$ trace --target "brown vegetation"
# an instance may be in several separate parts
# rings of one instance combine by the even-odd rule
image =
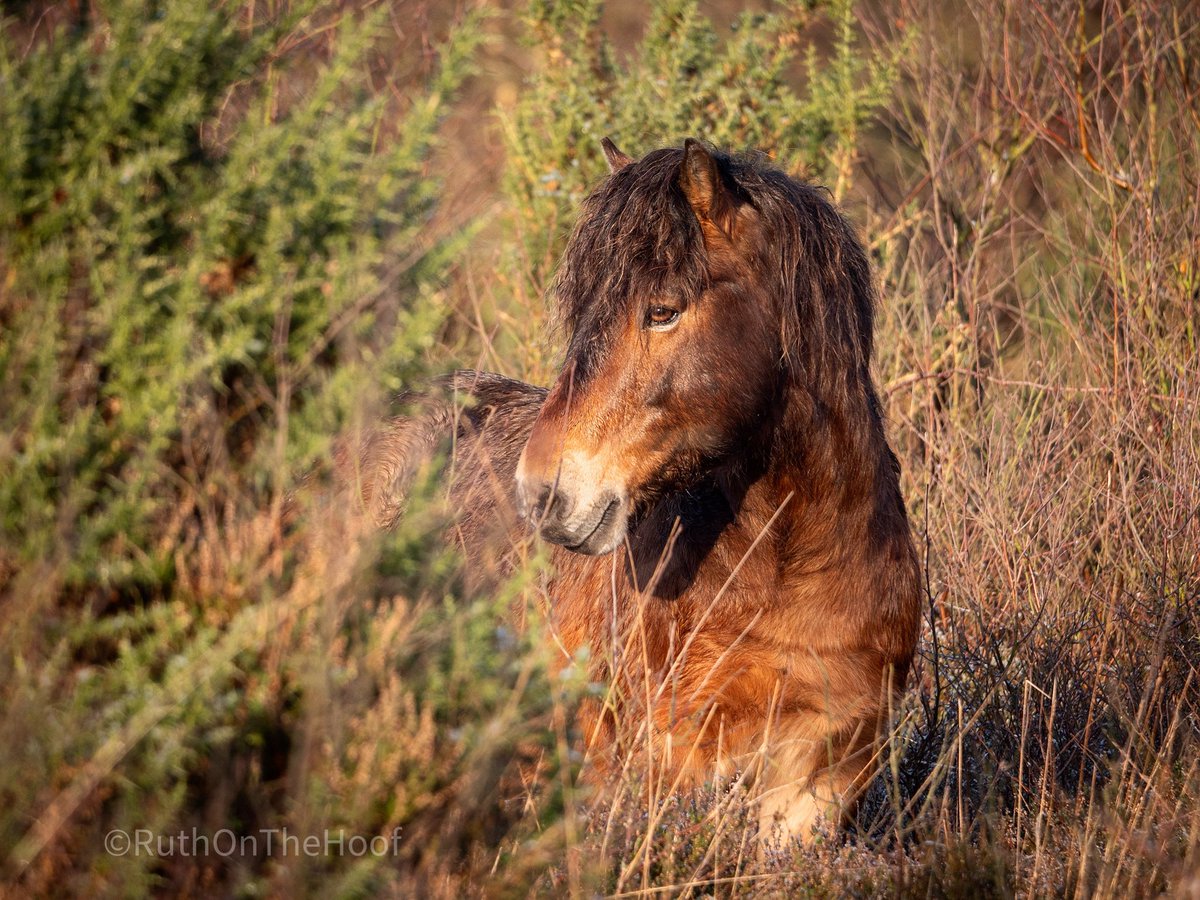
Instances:
[[[449,106],[447,91],[404,93],[427,76],[446,22],[402,2],[384,12],[384,45],[305,106],[354,10],[331,9],[272,44],[263,71],[238,75],[185,153],[133,155],[122,131],[64,185],[55,180],[89,144],[26,166],[32,186],[19,209],[0,196],[0,313],[5,436],[0,446],[4,546],[0,546],[2,876],[21,894],[173,893],[696,896],[1195,896],[1200,882],[1200,15],[1186,2],[898,2],[826,18],[798,2],[785,19],[732,20],[720,3],[721,46],[747,40],[753,51],[692,71],[709,38],[686,3],[642,5],[614,3],[605,17],[543,1],[475,23],[494,40],[470,54],[481,69],[442,124],[443,144],[430,161],[408,116],[431,121]],[[440,471],[421,467],[403,521],[385,538],[325,505],[285,521],[287,491],[332,454],[320,435],[354,441],[381,417],[384,396],[458,363],[548,384],[564,347],[546,339],[544,298],[581,190],[603,175],[598,138],[610,132],[632,157],[694,134],[738,150],[759,143],[779,164],[826,185],[861,237],[880,280],[874,370],[926,587],[916,657],[874,780],[845,832],[758,858],[755,820],[743,784],[672,791],[631,743],[603,800],[581,778],[573,711],[606,695],[580,665],[559,672],[540,637],[551,611],[546,548],[524,543],[501,586],[472,584],[440,538],[448,516]],[[117,858],[102,848],[111,828],[234,830],[281,827],[403,837],[387,857]],[[141,243],[134,228],[230,163],[265,191],[229,191],[166,220],[171,228]],[[66,21],[94,4],[19,5],[6,31],[6,62],[52,43],[38,22]],[[88,34],[80,45],[98,61],[113,41],[170,54],[160,21]],[[289,243],[309,196],[366,198],[373,185],[402,184],[370,213],[333,201]],[[374,90],[389,97],[363,139],[337,116]],[[362,159],[407,140],[419,150],[321,193]],[[165,334],[195,353],[180,376],[142,353]],[[129,284],[146,286],[127,329],[96,330]],[[350,134],[313,178],[277,161],[321,157],[324,136]],[[293,143],[233,139],[278,134],[290,110],[314,109]],[[430,263],[449,227],[478,214],[478,229]],[[239,27],[249,34],[270,10],[238,4]],[[328,216],[347,209],[346,241],[329,242]],[[439,173],[449,182],[436,214],[424,204]],[[25,123],[0,97],[6,139]],[[813,42],[812,60],[771,55]],[[184,23],[202,7],[163,1]],[[149,317],[196,307],[194,322]],[[514,608],[528,619],[524,633],[505,625]],[[85,55],[77,85],[98,70]],[[450,309],[435,332],[428,311]],[[622,36],[602,47],[605,22]]]

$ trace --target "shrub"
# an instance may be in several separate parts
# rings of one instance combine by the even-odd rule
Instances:
[[[7,22],[0,57],[0,259],[0,378],[6,399],[0,412],[0,587],[5,597],[0,831],[9,875],[34,892],[222,884],[252,892],[309,883],[362,891],[395,877],[381,862],[432,872],[456,860],[465,835],[489,833],[504,824],[488,803],[515,742],[544,734],[548,691],[525,641],[496,631],[505,599],[467,595],[427,532],[440,515],[433,490],[391,542],[354,538],[348,514],[284,517],[300,474],[319,470],[337,432],[372,414],[382,397],[421,374],[445,316],[444,285],[451,261],[470,231],[435,220],[439,183],[431,163],[439,124],[483,34],[478,16],[453,26],[428,82],[402,101],[369,86],[385,33],[379,13],[333,15],[289,5],[264,18],[252,5],[115,0],[18,49],[18,23]],[[343,828],[347,837],[405,836],[389,857],[303,857],[275,866],[260,830],[290,827],[304,835]],[[235,854],[106,853],[106,832],[188,834],[195,828],[258,841]],[[513,690],[526,700],[516,721],[510,708]]]

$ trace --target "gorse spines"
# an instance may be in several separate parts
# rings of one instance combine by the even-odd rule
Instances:
[[[280,49],[303,21],[295,11],[247,23],[236,6],[124,1],[19,53],[10,41],[4,46],[0,218],[6,273],[0,378],[19,387],[0,412],[0,425],[14,438],[0,465],[0,515],[7,552],[29,561],[52,545],[64,514],[73,521],[68,567],[75,590],[167,589],[176,545],[157,532],[192,485],[180,484],[222,458],[241,460],[237,480],[266,487],[262,434],[288,426],[289,466],[313,460],[317,424],[329,432],[346,414],[367,350],[396,386],[413,368],[441,318],[433,291],[447,265],[446,237],[426,233],[438,190],[426,168],[447,96],[463,77],[480,32],[472,22],[457,30],[427,93],[410,98],[394,134],[381,140],[383,124],[398,120],[390,95],[363,89],[366,64],[381,31],[380,15],[344,16],[330,42],[334,50],[300,91],[281,92],[278,85],[290,62]]]
[[[426,510],[392,536],[387,552],[360,546],[328,516],[286,535],[281,508],[300,474],[320,470],[336,434],[382,396],[419,376],[445,318],[445,275],[470,230],[435,219],[442,191],[432,161],[442,124],[483,36],[478,15],[453,24],[429,74],[399,86],[371,79],[393,41],[385,11],[331,12],[307,3],[273,5],[273,19],[257,5],[117,0],[85,7],[53,35],[0,26],[0,558],[4,697],[0,707],[1,879],[23,877],[29,893],[111,878],[135,894],[173,885],[178,874],[150,855],[107,856],[87,823],[166,834],[189,830],[217,806],[220,823],[243,830],[313,819],[349,835],[382,832],[460,776],[464,753],[487,763],[492,748],[461,734],[506,704],[517,640],[495,653],[494,614],[485,601],[446,611],[439,603],[455,591],[452,553],[430,540],[438,512],[430,483],[414,490]],[[335,706],[359,711],[294,759],[295,736]],[[369,682],[369,715],[349,697]],[[420,623],[421,647],[394,636]],[[524,711],[534,717],[546,691],[534,690]],[[211,857],[186,864],[210,873]],[[244,870],[229,882],[254,883]]]

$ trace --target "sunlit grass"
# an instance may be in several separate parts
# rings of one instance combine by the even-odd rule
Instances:
[[[0,871],[14,896],[45,894],[752,896],[1187,896],[1200,890],[1200,217],[1199,20],[1184,6],[1080,7],[902,2],[881,13],[798,5],[720,34],[691,4],[655,4],[646,38],[628,54],[577,32],[592,5],[534,4],[522,24],[504,15],[452,25],[445,66],[415,67],[406,3],[357,25],[358,14],[164,4],[175,12],[143,30],[140,3],[109,4],[52,54],[31,10],[6,24],[0,82],[21,84],[0,101],[6,163],[0,164],[0,680]],[[751,772],[694,791],[674,790],[637,741],[609,784],[593,784],[573,709],[612,690],[562,662],[550,625],[545,553],[533,542],[509,548],[513,567],[480,584],[464,575],[440,467],[419,470],[398,528],[381,534],[334,469],[393,408],[391,394],[465,362],[546,382],[559,353],[542,298],[579,195],[604,172],[597,139],[609,131],[634,156],[687,135],[730,145],[763,144],[784,165],[830,183],[863,233],[882,279],[875,365],[928,585],[919,658],[855,822],[811,845],[759,850]],[[400,839],[383,854],[120,855],[105,848],[110,834],[281,830]],[[488,28],[534,75],[497,123],[465,78]],[[467,157],[499,177],[482,222],[447,221],[437,213]],[[211,84],[187,64],[142,67],[143,91],[121,106],[138,53],[104,56],[111,46],[170,61],[181,46],[211,61]],[[508,156],[491,162],[471,154],[470,128],[498,127]],[[835,77],[861,88],[846,102]]]

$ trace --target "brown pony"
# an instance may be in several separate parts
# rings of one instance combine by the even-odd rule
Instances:
[[[819,820],[848,811],[871,772],[890,701],[903,687],[914,651],[919,618],[919,573],[893,455],[887,444],[871,370],[874,291],[865,251],[822,189],[795,181],[757,158],[726,156],[692,140],[633,161],[604,141],[612,173],[584,203],[553,289],[568,338],[565,365],[549,391],[492,374],[460,371],[445,383],[474,402],[457,416],[449,406],[391,424],[364,447],[365,497],[382,525],[392,522],[401,510],[400,489],[417,451],[456,427],[458,534],[469,557],[534,528],[553,548],[550,621],[566,657],[588,644],[595,676],[611,685],[609,700],[581,710],[583,729],[600,772],[636,746],[672,783],[697,782],[737,771],[757,771],[763,836],[778,826],[805,839]]]

